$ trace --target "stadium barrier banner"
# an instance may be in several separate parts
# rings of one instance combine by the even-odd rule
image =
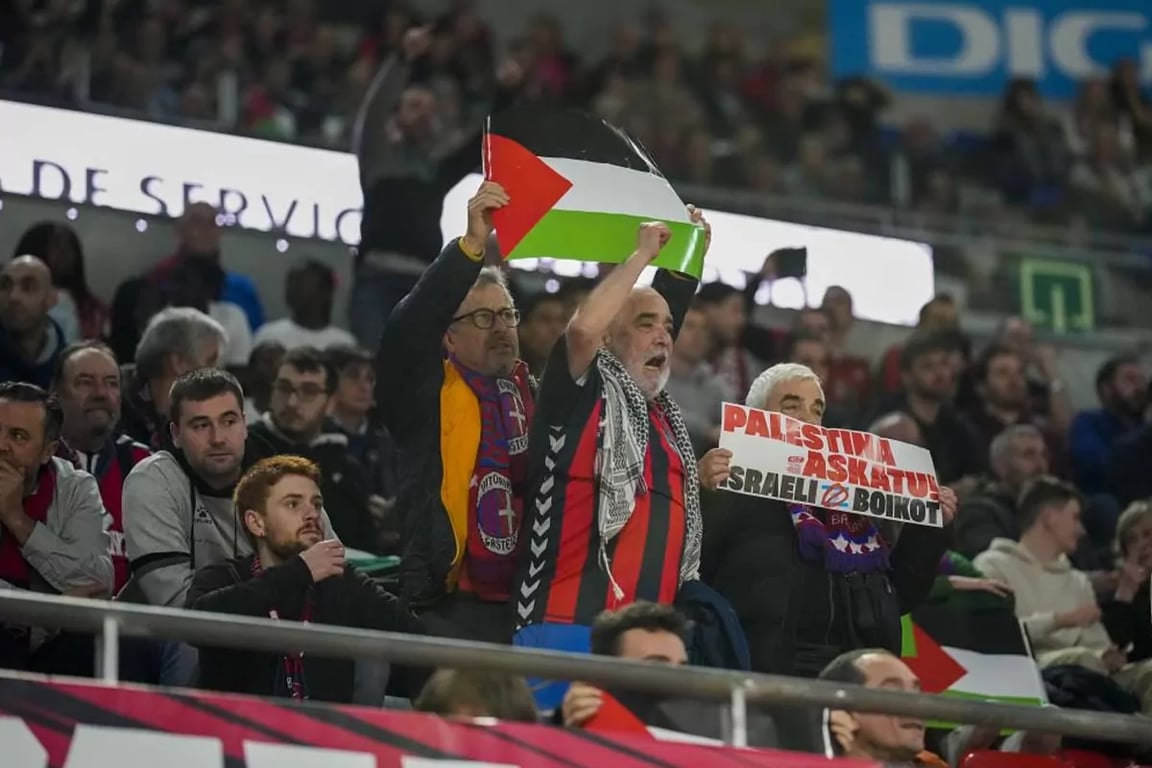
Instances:
[[[294,237],[355,244],[359,243],[362,201],[356,158],[349,153],[0,100],[0,195],[14,194],[75,205],[104,207],[149,216],[178,217],[190,202],[206,202],[216,207],[224,225]],[[767,255],[781,248],[804,246],[808,249],[808,273],[803,283],[793,278],[777,280],[769,291],[775,307],[800,308],[811,298],[817,302],[829,286],[841,285],[852,294],[857,318],[913,326],[921,306],[935,295],[932,247],[924,243],[705,209],[714,235],[702,275],[705,281],[722,280],[738,288],[745,287],[748,273],[759,273]],[[478,172],[461,180],[444,198],[441,228],[444,242],[461,234],[467,202],[483,180]],[[539,268],[563,277],[577,276],[596,266],[575,261],[526,259],[510,263],[527,271]],[[900,291],[891,290],[891,275],[900,275]],[[477,141],[477,167],[481,159]]]
[[[930,453],[921,447],[860,431],[829,428],[803,422],[778,412],[771,412],[732,403],[723,403],[719,447],[732,451],[731,474],[723,490],[877,518],[933,527],[942,527],[937,479]],[[852,554],[856,545],[845,541]]]
[[[883,81],[895,90],[945,95],[998,96],[1013,77],[1034,79],[1043,95],[1059,99],[1072,99],[1083,79],[1104,74],[1121,58],[1136,59],[1144,87],[1152,83],[1152,5],[1146,0],[976,0],[928,2],[921,0],[830,0],[829,17],[833,73],[837,78],[864,75]]]
[[[728,766],[759,766],[779,768],[829,768],[829,761],[820,755],[707,746],[630,735],[596,734],[550,726],[450,720],[414,713],[195,692],[42,680],[27,676],[0,676],[0,740],[3,768],[318,768],[605,768]],[[871,765],[860,761],[836,760],[846,768]]]

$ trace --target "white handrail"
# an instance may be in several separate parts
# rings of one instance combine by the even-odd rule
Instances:
[[[109,659],[120,635],[178,640],[199,644],[279,652],[297,651],[339,658],[372,658],[429,668],[462,667],[557,680],[579,679],[600,685],[725,703],[732,707],[732,743],[746,743],[744,703],[842,708],[847,710],[913,716],[929,720],[991,726],[1112,741],[1152,745],[1152,723],[1147,718],[1082,711],[977,702],[934,695],[904,693],[822,681],[692,667],[674,667],[595,656],[533,650],[439,638],[336,627],[37,594],[18,590],[0,590],[0,621],[97,633],[103,679],[116,682],[115,662]]]

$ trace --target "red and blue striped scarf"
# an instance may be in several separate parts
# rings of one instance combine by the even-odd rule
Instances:
[[[486,377],[453,360],[453,365],[477,398],[480,410],[481,433],[469,494],[469,524],[464,565],[461,572],[460,588],[489,600],[508,600],[518,563],[519,534],[523,513],[522,501],[528,474],[528,434],[534,411],[534,404],[528,367],[523,361],[517,361],[509,377]]]

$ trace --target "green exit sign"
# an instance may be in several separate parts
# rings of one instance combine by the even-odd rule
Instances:
[[[1060,333],[1093,331],[1096,323],[1094,303],[1094,275],[1090,266],[1078,263],[1027,258],[1020,263],[1021,312],[1036,327]]]

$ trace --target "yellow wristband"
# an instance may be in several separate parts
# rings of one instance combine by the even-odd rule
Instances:
[[[458,238],[457,243],[458,247],[470,260],[478,262],[482,260],[484,256],[484,251],[474,252],[469,250],[465,245],[465,237],[462,236]]]

